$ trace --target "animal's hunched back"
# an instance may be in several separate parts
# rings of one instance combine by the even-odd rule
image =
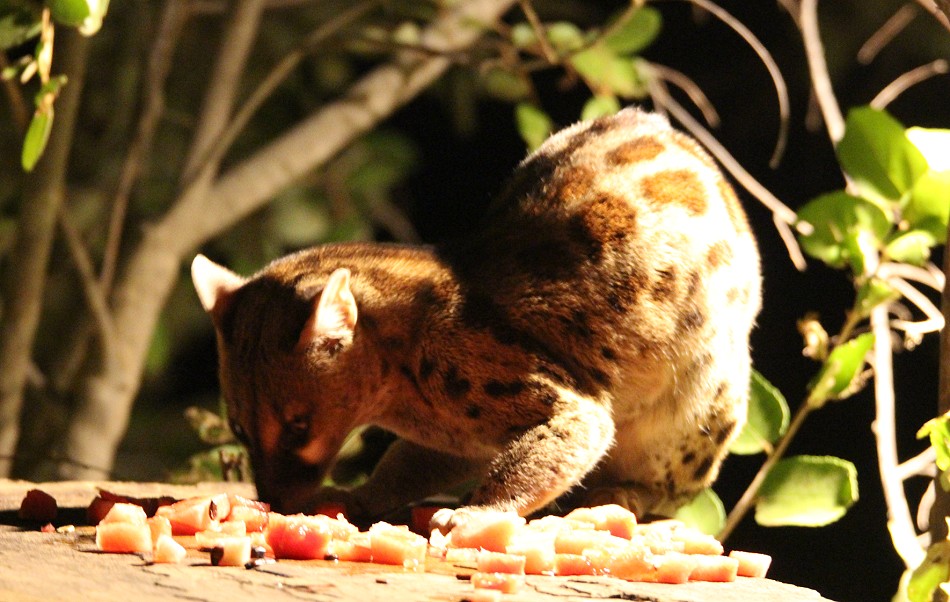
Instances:
[[[759,261],[755,241],[736,196],[705,151],[659,116],[630,108],[616,115],[574,125],[552,136],[520,165],[476,233],[438,248],[359,243],[323,245],[277,260],[247,281],[199,255],[193,264],[194,285],[217,330],[221,383],[234,430],[249,448],[260,496],[282,511],[307,511],[328,500],[346,500],[351,513],[372,517],[475,476],[479,482],[466,509],[437,519],[444,527],[481,508],[512,509],[525,515],[557,499],[563,506],[615,502],[639,512],[667,513],[714,480],[727,447],[745,420],[750,366],[748,339],[760,302]],[[349,493],[318,488],[346,435],[361,424],[376,424],[398,435],[368,482]]]

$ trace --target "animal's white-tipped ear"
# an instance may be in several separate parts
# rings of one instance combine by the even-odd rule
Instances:
[[[216,308],[220,311],[224,300],[244,284],[245,280],[240,276],[202,255],[198,254],[194,259],[191,266],[191,272],[193,283],[200,301],[206,312],[213,314]]]
[[[313,343],[331,341],[338,343],[346,343],[351,340],[357,320],[357,306],[356,301],[350,289],[350,270],[340,267],[331,274],[319,298],[315,303],[313,312],[303,328],[298,343],[298,349],[304,349]]]

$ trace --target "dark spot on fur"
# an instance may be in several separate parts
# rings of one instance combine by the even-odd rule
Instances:
[[[720,430],[716,433],[715,440],[717,444],[722,445],[732,434],[736,426],[736,422],[729,422],[722,425],[721,426]]]
[[[706,323],[706,317],[704,313],[696,308],[684,314],[680,324],[680,328],[685,331],[690,331],[701,328]]]
[[[443,380],[445,389],[449,396],[456,398],[466,395],[471,390],[471,383],[468,379],[459,376],[457,368],[452,365],[444,375]]]
[[[609,347],[603,346],[601,349],[601,356],[605,359],[610,361],[614,361],[617,359],[617,355],[615,351]]]
[[[688,280],[687,291],[687,298],[695,298],[699,291],[699,287],[702,279],[701,273],[697,270],[690,273]]]
[[[682,462],[684,465],[692,463],[696,458],[695,452],[690,451],[685,453],[682,458]]]
[[[693,479],[699,481],[705,480],[711,470],[713,463],[713,457],[706,457],[698,464],[693,474]]]
[[[435,367],[434,362],[429,358],[424,355],[420,361],[419,368],[419,375],[421,379],[426,380],[430,377],[433,372]]]
[[[481,408],[475,405],[470,405],[466,407],[465,412],[466,416],[472,419],[478,419],[481,415]]]
[[[671,298],[676,290],[676,286],[677,272],[675,266],[671,266],[656,271],[656,277],[651,291],[654,298],[658,300],[665,300]]]
[[[526,387],[525,383],[521,381],[514,381],[509,383],[505,383],[495,380],[489,380],[483,387],[485,393],[493,397],[514,396],[520,394]]]
[[[601,370],[597,369],[592,369],[591,374],[592,378],[599,384],[605,387],[610,387],[612,380],[609,375],[605,372]]]
[[[721,382],[717,387],[714,396],[714,400],[718,401],[722,398],[726,391],[728,386],[726,382]]]
[[[732,247],[728,241],[722,240],[710,246],[707,252],[706,259],[707,266],[712,270],[714,270],[722,265],[731,261],[733,256],[733,251]]]

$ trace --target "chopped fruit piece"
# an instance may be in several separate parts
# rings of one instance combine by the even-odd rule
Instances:
[[[372,561],[376,563],[392,565],[400,565],[406,568],[415,568],[424,567],[428,543],[425,537],[411,532],[408,528],[391,525],[387,523],[376,523],[369,529],[369,533]]]
[[[522,555],[518,555],[507,553],[493,552],[486,550],[481,550],[477,558],[477,570],[481,572],[490,573],[498,573],[525,574],[526,557]]]
[[[244,524],[246,532],[260,532],[265,530],[268,524],[269,518],[269,513],[259,508],[244,506],[236,506],[232,505],[231,510],[226,520],[222,525],[239,522]]]
[[[531,531],[524,529],[516,534],[506,549],[507,553],[525,556],[525,562],[524,573],[529,574],[554,573],[555,552],[554,545],[555,532]]]
[[[218,495],[197,497],[182,500],[170,505],[158,508],[155,515],[167,517],[171,523],[173,535],[193,535],[198,532],[216,528],[222,517],[226,517],[230,512],[230,505],[227,493]]]
[[[249,537],[245,535],[233,535],[219,538],[215,546],[211,549],[210,556],[211,564],[217,566],[245,566],[251,559],[251,541]]]
[[[311,559],[323,559],[327,554],[333,535],[329,521],[334,520],[327,517],[322,517],[328,520],[316,520],[321,517],[312,517],[301,515],[283,516],[277,521],[272,514],[270,524],[266,534],[267,542],[273,550],[276,558],[304,560]]]
[[[516,593],[524,583],[524,576],[505,573],[494,573],[476,572],[471,575],[471,582],[476,589],[485,589],[496,590],[505,593]]]
[[[697,566],[698,562],[694,556],[676,552],[670,552],[662,555],[657,555],[653,557],[653,564],[656,569],[655,577],[656,581],[663,583],[684,583],[690,580],[691,575]]]
[[[739,576],[761,578],[765,577],[770,566],[772,559],[770,555],[734,550],[729,553],[729,557],[737,560],[739,564],[737,573]]]
[[[372,562],[373,558],[370,537],[369,533],[358,533],[350,536],[348,540],[333,540],[328,555],[334,559],[342,561],[359,562]]]
[[[465,522],[453,528],[449,535],[450,545],[454,547],[475,548],[483,548],[490,551],[504,552],[518,529],[525,525],[525,519],[512,512],[478,511],[466,517]]]
[[[651,554],[647,549],[637,546],[630,546],[612,552],[607,560],[607,572],[612,575],[630,581],[654,581],[655,568],[652,562]]]
[[[698,554],[692,556],[697,562],[696,566],[690,575],[690,580],[697,581],[728,582],[735,581],[738,573],[739,560],[725,556],[715,556]]]
[[[573,554],[582,554],[585,549],[605,549],[613,547],[624,547],[629,546],[630,540],[614,536],[607,531],[581,530],[576,531],[568,530],[563,530],[557,533],[554,543],[556,553]]]
[[[173,539],[170,534],[160,534],[155,542],[154,549],[153,562],[158,563],[171,563],[176,564],[181,562],[186,556],[187,552],[185,548]]]
[[[637,523],[635,515],[624,507],[614,504],[610,504],[588,508],[577,508],[565,516],[565,520],[575,520],[592,523],[597,530],[609,531],[614,536],[630,539],[634,533]]]
[[[568,554],[561,553],[555,554],[554,565],[554,571],[556,575],[568,576],[579,575],[595,575],[598,571],[592,564],[589,558],[579,554]]]
[[[22,501],[18,513],[18,517],[22,520],[46,523],[53,521],[56,517],[58,509],[56,500],[50,494],[38,489],[32,489],[27,492]]]
[[[150,552],[152,548],[151,530],[143,518],[142,523],[120,522],[104,522],[99,524],[96,529],[96,544],[98,549],[106,552],[123,553],[139,553]]]
[[[150,528],[153,545],[156,545],[160,536],[165,535],[171,536],[172,532],[170,523],[167,518],[159,516],[148,518],[146,522]]]
[[[119,523],[125,523],[147,525],[147,517],[144,509],[137,505],[128,503],[115,503],[102,520],[100,524]]]

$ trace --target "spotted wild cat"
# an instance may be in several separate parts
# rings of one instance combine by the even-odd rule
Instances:
[[[446,524],[482,507],[530,513],[559,498],[566,505],[618,502],[638,512],[667,513],[714,480],[728,445],[745,420],[750,365],[749,334],[760,305],[759,260],[755,241],[737,197],[707,154],[692,139],[672,129],[663,117],[629,108],[616,115],[576,124],[552,136],[520,165],[476,232],[435,248],[365,243],[329,244],[301,251],[273,262],[251,278],[243,278],[199,255],[192,265],[194,286],[217,331],[221,384],[233,428],[249,450],[260,496],[282,511],[306,511],[327,500],[345,500],[352,514],[373,517],[476,476],[479,481],[465,510],[438,519]],[[367,483],[349,492],[319,488],[348,432],[363,424],[375,424],[398,435]]]

